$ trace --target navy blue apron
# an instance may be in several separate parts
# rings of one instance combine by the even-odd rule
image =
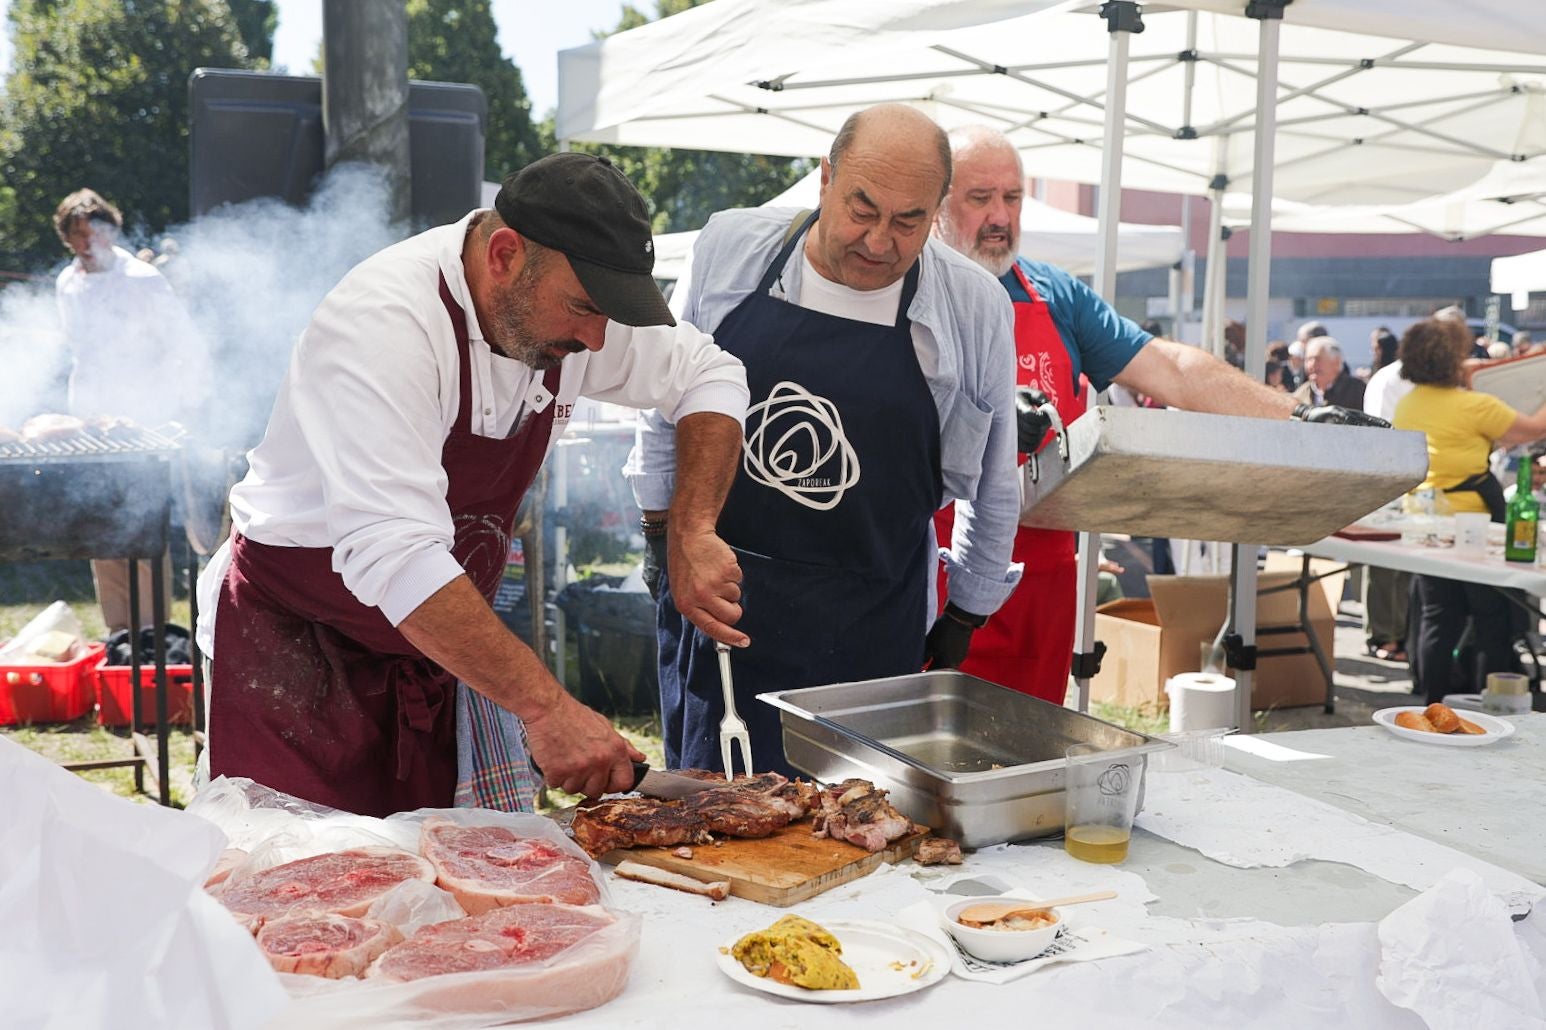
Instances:
[[[736,551],[744,575],[741,629],[751,637],[751,647],[730,653],[738,710],[749,728],[756,771],[796,772],[785,761],[777,709],[754,699],[758,693],[918,672],[923,659],[933,515],[941,503],[940,436],[937,409],[916,357],[907,311],[917,288],[918,262],[906,274],[895,325],[876,325],[812,310],[768,295],[817,215],[816,211],[780,251],[755,290],[712,331],[717,343],[745,363],[752,405],[746,423],[742,464],[718,522],[718,532]],[[723,700],[714,642],[677,613],[663,575],[658,620],[662,717],[668,766],[722,770],[719,731]]]

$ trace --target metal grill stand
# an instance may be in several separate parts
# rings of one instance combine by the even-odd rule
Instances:
[[[84,434],[52,442],[0,444],[0,550],[0,562],[63,559],[127,559],[131,584],[137,583],[137,561],[152,561],[156,741],[154,751],[144,732],[138,646],[131,646],[131,757],[68,763],[63,768],[77,770],[133,766],[137,791],[145,792],[144,773],[150,768],[159,802],[170,805],[168,702],[165,627],[165,565],[169,558],[172,463],[178,445],[154,433],[138,430],[112,437]],[[136,645],[140,620],[138,590],[130,588],[131,645]]]

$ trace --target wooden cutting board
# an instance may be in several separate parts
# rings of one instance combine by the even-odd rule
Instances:
[[[845,841],[812,837],[809,819],[788,825],[766,839],[723,838],[719,844],[692,845],[693,858],[685,859],[674,855],[671,848],[647,847],[613,850],[599,860],[612,865],[628,860],[664,869],[707,882],[729,880],[732,895],[772,906],[786,907],[866,875],[884,862],[893,864],[914,855],[921,840],[929,835],[929,829],[915,825],[915,832],[893,842],[885,850],[873,853]]]

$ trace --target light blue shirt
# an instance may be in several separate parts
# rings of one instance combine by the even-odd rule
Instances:
[[[1022,568],[1010,560],[1020,509],[1013,396],[1015,365],[1012,306],[1002,286],[980,267],[931,237],[922,252],[918,288],[908,312],[921,367],[936,405],[941,432],[941,472],[945,500],[958,502],[951,548],[939,551],[947,565],[949,598],[968,612],[984,615],[994,612],[1012,592]],[[689,276],[679,283],[671,301],[677,316],[711,333],[756,287],[780,248],[796,213],[794,209],[758,208],[722,212],[713,216],[695,242]],[[636,445],[624,470],[642,510],[668,509],[674,488],[675,454],[674,426],[652,410],[642,415]],[[803,265],[798,245],[780,277],[783,290],[798,298]]]

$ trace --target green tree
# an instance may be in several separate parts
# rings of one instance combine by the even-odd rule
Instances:
[[[155,233],[188,217],[188,75],[199,66],[246,68],[254,66],[226,0],[10,0],[9,14],[14,50],[0,115],[0,248],[13,270],[52,263],[62,254],[50,220],[58,201],[75,188],[89,185],[121,207],[132,231]]]
[[[227,0],[240,37],[255,67],[267,68],[271,67],[274,34],[277,27],[278,13],[276,0]]]
[[[574,149],[608,156],[634,182],[651,206],[653,229],[658,233],[700,228],[714,212],[728,208],[755,206],[782,192],[814,167],[814,161],[776,156],[576,143]],[[664,18],[710,0],[655,0],[655,18]],[[634,28],[654,20],[632,5],[625,5],[616,32]],[[543,126],[552,149],[552,123],[548,120]]]
[[[488,0],[407,0],[410,79],[472,83],[483,89],[489,105],[485,146],[485,178],[496,181],[547,152],[531,117],[530,103],[519,68],[500,51],[495,24]]]

